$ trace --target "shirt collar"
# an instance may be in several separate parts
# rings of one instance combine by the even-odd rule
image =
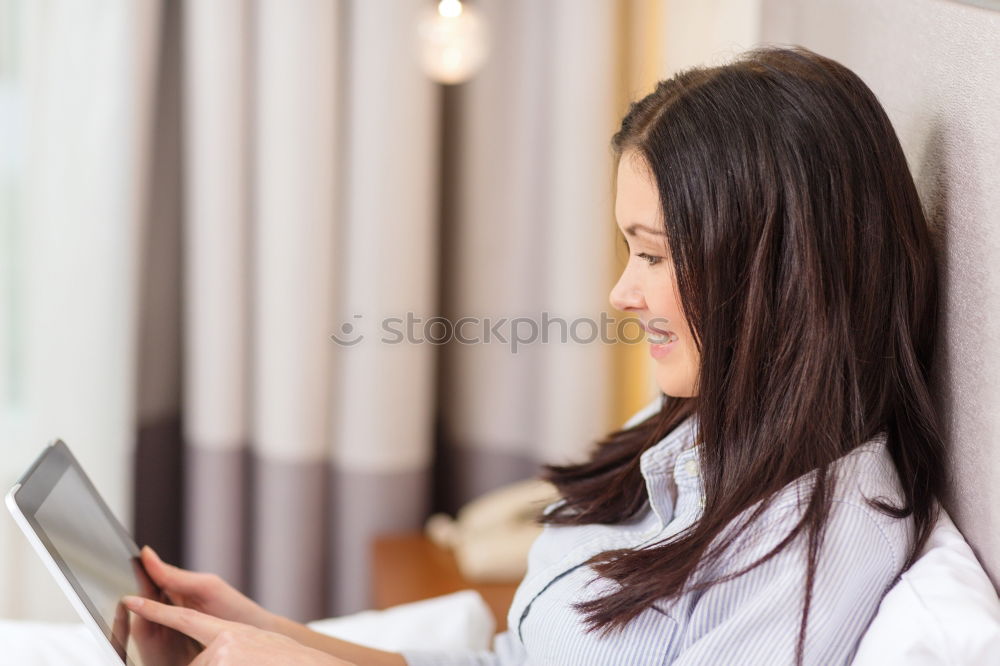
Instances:
[[[699,455],[702,445],[695,445],[698,425],[697,414],[691,414],[662,439],[640,455],[640,468],[645,481],[650,505],[664,526],[673,519],[675,510],[699,512],[704,506],[704,494],[699,464]]]
[[[696,447],[694,443],[696,438],[698,425],[697,414],[693,413],[687,417],[657,443],[642,453],[640,457],[640,468],[644,477],[660,474],[670,469],[676,461],[677,455],[684,455],[686,459],[696,458],[700,445]]]

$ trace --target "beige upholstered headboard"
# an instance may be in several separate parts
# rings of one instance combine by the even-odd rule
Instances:
[[[1000,585],[1000,12],[949,0],[826,0],[817,3],[794,0],[762,0],[761,41],[802,45],[841,62],[860,75],[878,95],[899,135],[927,213],[938,234],[943,285],[942,347],[935,367],[935,388],[944,418],[951,480],[943,502],[996,585]]]

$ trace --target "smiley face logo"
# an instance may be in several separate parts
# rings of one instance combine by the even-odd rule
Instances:
[[[356,332],[356,328],[354,324],[350,322],[346,322],[341,325],[339,334],[335,333],[330,336],[338,345],[351,347],[362,341],[365,336],[363,334]],[[361,318],[361,314],[355,314],[352,318],[356,320]]]

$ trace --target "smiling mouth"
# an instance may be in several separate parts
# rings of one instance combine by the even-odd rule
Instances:
[[[647,342],[658,345],[663,345],[677,341],[679,338],[675,332],[657,329],[646,324],[642,325],[647,332]]]
[[[649,336],[647,339],[648,342],[655,345],[663,345],[671,343],[676,341],[680,338],[676,334],[672,332],[668,332],[665,336],[659,337]]]

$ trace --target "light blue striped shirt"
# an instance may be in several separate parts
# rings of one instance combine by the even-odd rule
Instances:
[[[703,511],[704,493],[698,469],[699,446],[694,446],[697,418],[694,414],[641,456],[640,465],[649,500],[643,511],[628,522],[614,525],[546,526],[529,551],[527,573],[517,589],[507,619],[509,629],[494,636],[493,651],[403,650],[402,655],[409,666],[522,665],[718,665],[731,664],[772,666],[793,663],[805,588],[806,541],[800,537],[767,562],[735,579],[655,604],[638,615],[623,631],[602,639],[597,632],[585,633],[584,616],[571,607],[574,602],[606,595],[618,585],[604,577],[588,585],[597,573],[582,564],[595,553],[615,548],[634,548],[675,535],[696,521]],[[838,460],[831,468],[839,477],[817,570],[804,649],[804,664],[829,666],[849,663],[882,598],[899,573],[914,538],[913,518],[896,520],[866,505],[865,497],[878,497],[902,505],[900,484],[882,434]],[[739,570],[765,554],[786,536],[801,515],[796,496],[807,476],[787,486],[730,552],[721,573]],[[631,418],[626,425],[634,425],[657,412],[660,402],[656,399]]]

